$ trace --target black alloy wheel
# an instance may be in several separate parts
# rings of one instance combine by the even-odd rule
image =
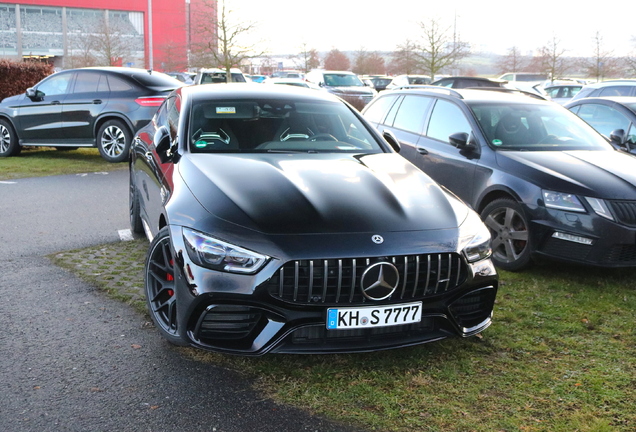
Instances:
[[[97,146],[101,155],[106,161],[114,163],[121,162],[128,159],[128,154],[132,139],[132,135],[127,126],[121,120],[108,120],[99,129],[97,137]]]
[[[153,240],[150,246],[145,265],[145,291],[148,309],[154,323],[164,338],[175,345],[188,346],[187,342],[180,336],[177,319],[177,298],[176,298],[174,261],[168,227],[164,227]]]
[[[0,118],[0,157],[17,156],[21,152],[21,148],[18,142],[17,135],[14,130],[10,123],[6,120]]]
[[[495,200],[486,206],[480,216],[491,232],[492,238],[492,260],[497,267],[509,271],[518,271],[528,267],[531,262],[531,247],[529,223],[520,204],[511,199],[502,198]]]

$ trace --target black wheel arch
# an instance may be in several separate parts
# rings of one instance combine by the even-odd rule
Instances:
[[[123,122],[126,126],[131,134],[133,140],[135,134],[135,130],[131,121],[125,116],[119,113],[111,113],[103,113],[99,116],[95,122],[93,130],[93,134],[95,141],[95,146],[97,146],[97,138],[98,132],[103,124],[108,121],[113,120],[118,120]]]

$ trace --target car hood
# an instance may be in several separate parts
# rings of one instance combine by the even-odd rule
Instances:
[[[336,95],[344,94],[343,95],[374,95],[374,90],[368,87],[346,86],[328,86],[329,91]]]
[[[505,171],[510,172],[531,182],[542,188],[557,191],[608,199],[636,199],[636,157],[619,151],[580,151],[501,151],[497,152],[497,162]]]
[[[14,104],[16,104],[24,97],[24,93],[16,95],[7,97],[4,97],[6,98],[0,100],[1,105],[2,103],[2,108],[10,108],[14,106]]]
[[[187,154],[179,162],[179,172],[186,185],[205,209],[213,215],[231,223],[266,234],[298,234],[383,232],[455,229],[467,216],[467,207],[442,189],[427,176],[397,154],[376,154],[363,156],[324,154],[252,154],[248,155],[212,154]]]

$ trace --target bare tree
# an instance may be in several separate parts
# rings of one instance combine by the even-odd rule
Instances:
[[[303,72],[307,72],[320,66],[320,59],[318,53],[316,49],[309,49],[306,43],[303,43],[301,47],[300,53],[292,58],[293,61],[297,68],[303,71]]]
[[[509,48],[506,55],[501,57],[496,65],[501,73],[522,71],[525,66],[525,62],[523,57],[520,52],[519,48],[516,46],[512,46],[514,47]]]
[[[619,60],[613,56],[613,51],[604,49],[603,38],[599,30],[595,34],[593,37],[593,47],[594,51],[592,57],[581,60],[581,66],[587,76],[595,77],[598,83],[608,76],[616,75],[620,67]]]
[[[438,18],[430,18],[428,21],[419,23],[423,33],[422,42],[416,54],[419,60],[422,70],[430,75],[433,80],[436,74],[445,68],[449,68],[455,66],[459,61],[467,56],[470,52],[468,44],[460,40],[459,35],[455,32],[450,33],[451,27],[442,27]]]
[[[210,0],[204,0],[200,9],[195,14],[193,26],[202,41],[196,49],[197,58],[194,63],[198,66],[209,66],[210,61],[214,62],[214,66],[225,69],[227,82],[231,82],[230,68],[235,67],[240,67],[242,63],[253,58],[262,57],[264,52],[257,49],[255,44],[243,44],[245,36],[255,31],[257,24],[242,21],[236,17],[235,12],[228,8],[225,0],[214,2]],[[218,11],[216,5],[220,5]]]
[[[324,62],[325,69],[332,70],[341,70],[346,71],[350,70],[351,65],[348,57],[343,53],[334,47],[327,55]]]
[[[358,74],[362,75],[379,74],[385,74],[385,65],[383,57],[376,52],[369,52],[361,48],[356,54],[354,62],[353,71]]]
[[[565,55],[568,50],[561,48],[561,41],[554,34],[551,39],[544,46],[540,48],[539,63],[541,65],[541,69],[549,74],[551,81],[565,75],[571,67],[569,60]]]
[[[97,64],[97,60],[93,54],[95,50],[94,37],[88,37],[84,34],[72,34],[69,38],[69,55],[64,60],[64,67],[69,68],[76,68],[96,66]]]
[[[111,23],[108,19],[104,18],[100,22],[95,32],[90,36],[92,49],[98,65],[117,66],[121,66],[125,59],[132,57],[134,50],[134,42],[129,36],[127,32],[117,23]]]
[[[418,58],[416,54],[417,47],[418,46],[409,40],[405,40],[404,44],[398,46],[396,50],[393,52],[391,64],[387,71],[389,73],[397,75],[400,74],[412,74],[418,71]]]

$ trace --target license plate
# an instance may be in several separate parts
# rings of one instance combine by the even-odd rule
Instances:
[[[409,324],[420,322],[422,313],[422,302],[414,302],[402,304],[372,307],[344,308],[330,308],[327,312],[327,330],[351,329],[390,326]]]

